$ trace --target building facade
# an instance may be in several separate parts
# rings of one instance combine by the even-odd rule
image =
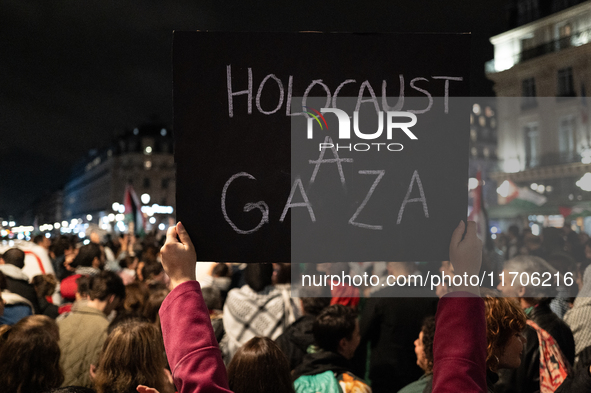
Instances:
[[[147,230],[168,225],[169,219],[175,215],[175,169],[173,151],[173,141],[171,129],[159,124],[147,124],[127,132],[106,148],[89,152],[88,156],[74,167],[70,179],[64,187],[64,196],[63,219],[75,225],[93,223],[108,231],[114,230],[125,231],[125,225],[122,220],[124,197],[127,186],[131,185],[140,199],[147,223]]]
[[[587,91],[591,86],[591,1],[562,1],[520,0],[513,3],[511,20],[514,25],[512,29],[490,39],[494,47],[495,59],[486,64],[487,77],[493,81],[497,99],[498,143],[499,171],[492,176],[499,185],[508,180],[520,187],[527,187],[547,198],[547,203],[537,207],[517,209],[499,207],[490,214],[496,218],[515,219],[525,225],[533,220],[544,220],[544,224],[561,215],[569,221],[576,218],[576,212],[585,210],[591,198],[591,174],[585,177],[591,170],[591,137]],[[582,218],[578,219],[577,224],[582,227]]]

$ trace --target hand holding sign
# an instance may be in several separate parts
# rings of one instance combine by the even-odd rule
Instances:
[[[167,234],[166,241],[161,250],[163,267],[171,280],[171,290],[184,282],[196,280],[195,268],[196,260],[196,256],[195,249],[189,235],[180,221],[177,225],[169,228]]]
[[[450,261],[454,268],[454,274],[461,276],[467,275],[468,276],[478,275],[479,273],[482,261],[482,241],[476,236],[476,224],[472,221],[468,221],[468,227],[464,236],[465,223],[462,220],[453,233],[449,249]],[[479,286],[464,285],[454,288],[455,291],[464,291],[479,295]],[[467,283],[464,279],[463,284]]]

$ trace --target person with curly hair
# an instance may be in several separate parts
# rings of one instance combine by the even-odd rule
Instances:
[[[502,369],[517,369],[520,365],[523,352],[526,341],[523,332],[527,325],[527,319],[525,313],[513,300],[503,297],[497,292],[492,290],[488,291],[482,290],[485,304],[485,312],[487,328],[486,332],[487,340],[487,357],[486,361],[487,369],[487,387],[489,393],[495,393],[494,385],[499,379],[497,372]]]
[[[435,317],[427,317],[424,321],[418,338],[414,342],[417,359],[417,365],[424,371],[424,375],[417,380],[405,386],[405,387],[398,391],[398,393],[421,393],[425,391],[431,391],[433,364],[433,344],[435,333]]]
[[[0,389],[5,393],[16,393],[43,392],[60,386],[64,380],[64,376],[60,364],[59,330],[55,322],[47,316],[41,315],[32,315],[24,318],[11,327],[6,325],[0,327]]]

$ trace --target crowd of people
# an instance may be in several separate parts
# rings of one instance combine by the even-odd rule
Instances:
[[[591,392],[591,241],[568,229],[546,228],[540,237],[511,228],[500,240],[497,251],[484,250],[472,223],[460,223],[452,235],[449,259],[440,266],[449,275],[478,274],[485,270],[508,275],[546,272],[561,285],[545,286],[523,281],[497,280],[487,288],[441,284],[430,297],[419,297],[415,287],[353,288],[341,283],[336,289],[317,288],[317,297],[290,297],[291,266],[287,263],[253,264],[198,263],[193,243],[181,223],[169,229],[166,238],[118,236],[102,238],[94,233],[87,244],[78,244],[78,237],[34,238],[35,243],[46,249],[52,264],[50,271],[30,277],[25,266],[25,252],[19,247],[5,249],[0,259],[0,391],[10,393],[47,392],[145,393],[200,392],[354,393],[491,392],[504,393]],[[318,265],[312,274],[322,275],[334,269],[363,269],[373,274],[408,275],[422,271],[416,262]]]

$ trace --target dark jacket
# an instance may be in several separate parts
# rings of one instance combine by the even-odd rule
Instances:
[[[585,392],[591,392],[591,375],[589,370],[591,354],[591,347],[588,347],[581,352],[579,362],[572,375],[569,375],[555,392],[556,393]]]
[[[312,329],[315,317],[311,315],[304,315],[297,320],[290,326],[286,330],[283,334],[278,337],[275,341],[286,356],[290,364],[290,370],[294,369],[302,363],[304,357],[307,353],[307,349],[314,344],[314,339]]]
[[[355,355],[356,373],[361,376],[365,375],[365,359],[368,342],[371,350],[368,377],[372,382],[372,388],[374,393],[398,391],[410,383],[420,378],[424,372],[416,365],[416,356],[414,348],[414,341],[418,338],[423,322],[426,317],[435,315],[437,308],[437,298],[423,298],[415,297],[420,290],[412,287],[388,287],[373,294],[371,298],[367,300],[360,319],[361,342]]]
[[[314,375],[322,373],[326,371],[332,371],[336,374],[341,374],[345,372],[351,372],[352,369],[350,361],[346,359],[341,355],[336,353],[321,350],[319,352],[307,354],[304,358],[303,363],[294,370],[292,374],[294,380],[303,375]]]
[[[27,300],[33,305],[35,314],[43,314],[43,311],[40,306],[35,289],[29,282],[28,276],[23,273],[21,269],[13,265],[5,264],[0,266],[0,271],[5,274],[7,289],[11,292],[19,295]]]
[[[528,325],[524,332],[526,342],[521,364],[519,368],[512,370],[501,370],[499,373],[500,379],[495,388],[497,393],[534,393],[540,391],[539,370],[539,357],[540,357],[538,336],[535,330]],[[571,365],[574,364],[575,350],[574,338],[570,329],[566,323],[550,310],[548,303],[544,302],[537,305],[529,312],[528,317],[545,330],[552,336]]]
[[[486,378],[487,386],[487,393],[495,393],[495,386],[494,388],[495,383],[499,380],[499,378],[498,374],[488,369],[487,370]]]
[[[346,393],[371,393],[372,391],[366,382],[353,374],[350,361],[341,356],[340,354],[326,351],[318,351],[320,352],[307,354],[304,358],[303,363],[294,370],[292,374],[294,382],[297,391],[303,391],[307,392],[316,391],[321,386],[310,386],[309,381],[305,381],[298,387],[300,380],[297,378],[305,379],[309,376],[314,376],[328,372],[333,372],[335,381],[340,387],[339,391]],[[302,384],[307,387],[303,389]]]

